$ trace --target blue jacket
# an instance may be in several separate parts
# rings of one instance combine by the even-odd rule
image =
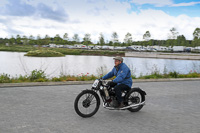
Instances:
[[[117,85],[122,84],[124,84],[130,87],[131,89],[132,83],[131,72],[127,65],[124,63],[122,63],[118,66],[113,68],[112,71],[109,72],[109,73],[102,77],[103,80],[108,79],[114,76],[116,76],[116,78],[112,81],[115,83],[117,83]]]

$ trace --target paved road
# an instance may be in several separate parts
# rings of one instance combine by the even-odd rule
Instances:
[[[89,88],[91,85],[78,85],[56,86],[28,87],[0,88],[0,133],[102,133],[119,133],[123,132],[130,133],[200,133],[200,81],[181,81],[177,82],[159,82],[135,83],[134,86],[138,86],[144,89],[147,93],[147,101],[145,106],[140,112],[134,113],[127,111],[112,111],[101,108],[100,109],[95,116],[85,119],[78,116],[75,112],[73,107],[73,103],[76,96],[82,89]]]

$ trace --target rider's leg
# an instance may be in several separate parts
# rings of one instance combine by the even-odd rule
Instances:
[[[122,91],[131,89],[126,85],[122,84],[118,85],[117,84],[114,88],[117,98],[118,101],[121,106],[123,106],[123,99],[121,95],[122,95]]]

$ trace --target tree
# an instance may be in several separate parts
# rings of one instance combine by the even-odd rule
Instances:
[[[170,34],[168,36],[169,39],[177,39],[177,35],[179,34],[176,29],[177,28],[172,27],[170,30]]]
[[[42,42],[40,34],[37,35],[36,44],[38,45],[42,45]]]
[[[43,42],[44,45],[48,45],[50,43],[51,39],[49,35],[45,35],[45,39],[44,37]]]
[[[85,46],[86,44],[88,48],[88,44],[91,43],[91,35],[87,33],[88,34],[85,34],[83,39]]]
[[[99,38],[99,43],[101,46],[105,44],[105,41],[104,36],[101,32]]]
[[[126,45],[130,46],[132,43],[132,37],[131,33],[128,32],[125,36],[125,37],[124,41]]]
[[[27,37],[24,35],[22,38],[23,44],[26,45],[27,45],[29,41]]]
[[[115,44],[119,43],[118,36],[117,32],[113,32],[111,36],[113,44],[115,45]]]
[[[65,33],[63,36],[63,40],[69,41],[68,33]]]
[[[177,45],[182,46],[186,46],[187,44],[186,39],[184,35],[181,35],[177,36]]]
[[[50,39],[50,36],[46,34],[45,37],[45,39]]]
[[[57,34],[56,35],[54,38],[54,42],[57,44],[62,43],[62,39],[63,40],[60,36],[61,35]]]
[[[19,34],[18,36],[17,34],[16,39],[17,44],[22,44],[21,40],[21,36]]]
[[[77,44],[80,40],[78,34],[74,34],[73,38],[72,36],[73,41],[77,42]]]
[[[193,34],[194,40],[195,38],[200,39],[200,28],[196,28],[193,33]]]
[[[16,40],[13,35],[9,40],[9,44],[15,44]]]
[[[145,41],[149,41],[151,36],[150,32],[148,31],[147,30],[143,36],[143,38]]]
[[[33,35],[30,35],[29,38],[29,44],[32,45],[36,44],[35,40],[33,39],[35,39]]]
[[[30,40],[34,40],[35,39],[33,35],[30,35],[29,38]]]
[[[113,42],[111,41],[109,41],[108,45],[111,46],[113,45]]]
[[[40,40],[41,38],[40,34],[37,35],[37,40]]]
[[[200,28],[196,28],[193,33],[193,38],[192,45],[193,47],[200,46]]]
[[[192,45],[193,47],[200,46],[200,39],[199,39],[196,37],[195,37],[192,42]]]

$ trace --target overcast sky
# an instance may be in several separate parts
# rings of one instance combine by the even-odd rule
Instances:
[[[152,36],[151,39],[167,39],[170,28],[175,27],[179,33],[184,35],[188,39],[193,39],[192,34],[196,27],[200,27],[200,0],[1,0],[0,5],[0,37],[11,37],[11,35],[17,36],[17,34],[29,36],[32,35],[36,36],[39,34],[43,37],[47,34],[53,38],[56,34],[64,35],[64,33],[68,33],[70,38],[76,33],[82,38],[85,33],[90,33],[93,41],[98,41],[99,33],[102,32],[107,40],[110,40],[111,33],[115,31],[118,33],[120,41],[123,41],[125,34],[129,31],[132,35],[134,40],[141,40],[144,33],[149,30]]]

